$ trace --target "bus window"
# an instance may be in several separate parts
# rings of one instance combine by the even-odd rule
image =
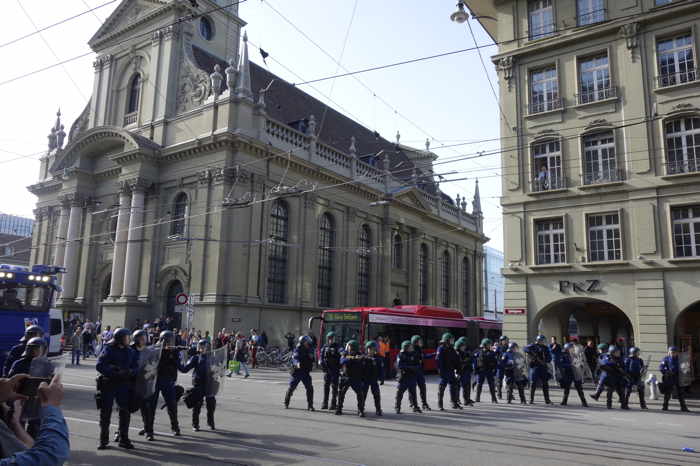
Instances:
[[[0,290],[0,308],[4,309],[21,310],[48,310],[52,293],[50,288],[46,287],[6,286]]]
[[[331,331],[335,332],[336,336],[335,341],[344,348],[347,342],[354,339],[355,340],[360,341],[360,322],[326,322],[324,328],[324,335],[321,335],[325,345],[325,334]]]

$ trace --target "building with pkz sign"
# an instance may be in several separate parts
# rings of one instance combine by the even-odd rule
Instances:
[[[601,342],[624,342],[625,347],[635,344],[656,364],[672,343],[691,355],[694,373],[697,378],[700,343],[700,189],[700,75],[697,71],[700,17],[700,2],[657,0],[471,0],[464,2],[500,48],[492,58],[499,76],[501,115],[505,273],[504,333],[519,342],[531,341],[538,333],[561,338],[576,337]]]

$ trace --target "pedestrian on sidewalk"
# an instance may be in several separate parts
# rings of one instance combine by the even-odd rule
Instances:
[[[244,337],[241,333],[237,333],[234,351],[234,360],[239,362],[240,366],[239,371],[236,372],[236,375],[240,375],[240,367],[244,370],[245,374],[244,378],[248,378],[250,374],[247,365],[247,360],[248,352],[246,342]]]
[[[74,333],[70,338],[71,350],[71,365],[80,365],[79,360],[80,360],[82,339],[82,327],[77,327]]]

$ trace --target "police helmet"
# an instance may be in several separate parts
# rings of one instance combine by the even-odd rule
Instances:
[[[365,347],[366,349],[373,348],[376,350],[378,347],[377,343],[373,340],[370,340],[365,343]]]
[[[499,342],[507,341],[509,340],[507,336],[503,335],[499,337]]]
[[[172,331],[168,330],[165,330],[160,333],[159,337],[159,341],[160,341],[167,345],[168,344],[172,344],[174,341],[174,335]]]
[[[207,348],[209,345],[209,341],[206,339],[200,339],[198,342],[197,346]]]
[[[305,344],[306,343],[311,344],[312,342],[311,338],[307,335],[303,335],[298,338],[298,344],[301,345]]]
[[[535,341],[538,343],[542,342],[546,342],[546,337],[543,335],[538,335]]]
[[[401,343],[401,349],[402,351],[406,351],[411,345],[411,342],[408,340],[406,340]]]
[[[422,337],[419,335],[413,335],[410,340],[411,344],[415,345],[419,342],[418,341],[422,340]]]
[[[517,343],[513,341],[508,344],[508,348],[509,350],[513,350],[518,349],[518,345]]]
[[[24,336],[20,338],[19,342],[26,342],[35,337],[43,337],[44,333],[43,329],[37,325],[31,325],[25,329]]]
[[[346,345],[346,346],[355,351],[358,351],[359,349],[359,342],[356,340],[349,340]]]
[[[108,343],[113,345],[120,344],[128,344],[123,342],[123,339],[129,337],[131,332],[128,328],[117,328],[113,334],[113,339]]]
[[[490,347],[492,344],[492,340],[488,338],[483,338],[480,345],[482,347]]]
[[[640,349],[634,346],[629,348],[628,352],[630,356],[634,356],[640,353]]]
[[[336,335],[334,331],[328,331],[326,335],[326,340],[331,339],[329,338],[334,338]]]
[[[568,343],[566,343],[563,347],[563,349],[567,351],[572,349],[574,348],[574,344],[570,342]]]
[[[604,352],[608,350],[608,345],[607,345],[604,343],[600,343],[599,345],[598,343],[597,349],[602,352]]]
[[[47,348],[47,344],[43,337],[33,337],[28,341],[24,351],[21,357],[38,357],[43,356]],[[40,354],[34,354],[35,349],[40,349]]]
[[[144,339],[144,344],[148,344],[148,335],[146,331],[141,329],[137,330],[136,330],[132,333],[131,338],[132,342],[136,342],[138,338],[143,337]]]
[[[459,349],[460,346],[466,346],[467,344],[467,340],[465,337],[461,337],[457,339],[454,345],[455,350],[456,349]]]
[[[448,341],[454,339],[454,337],[451,333],[447,332],[445,332],[442,336],[441,341],[444,342],[450,342]]]
[[[669,352],[677,352],[678,350],[679,349],[675,346],[670,346],[668,349]]]
[[[619,349],[618,347],[614,345],[610,345],[608,348],[608,353],[612,354],[613,352],[618,351],[619,351]]]

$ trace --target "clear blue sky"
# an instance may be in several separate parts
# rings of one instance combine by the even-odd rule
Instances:
[[[272,10],[272,5],[336,59],[340,59],[346,35],[347,41],[341,62],[346,69],[353,70],[474,46],[466,25],[453,24],[448,17],[455,9],[455,0],[358,0],[353,18],[354,0],[249,0],[240,6],[240,15],[246,22],[251,43],[264,48],[277,62],[268,58],[269,69],[292,83],[302,79],[284,69],[280,63],[307,80],[337,74],[338,66]],[[373,93],[349,76],[302,88],[390,139],[400,130],[402,143],[422,148],[426,137],[432,137],[431,148],[444,158],[499,148],[498,141],[441,149],[437,146],[498,137],[498,109],[476,52],[472,51],[437,59],[363,74],[357,76]],[[0,197],[0,211],[32,217],[35,199],[24,187],[37,181],[39,152],[46,150],[46,137],[55,119],[56,108],[61,107],[66,131],[81,111],[92,91],[94,54],[0,87],[4,110],[0,116],[0,157],[4,195]],[[34,27],[16,0],[4,0],[4,25],[0,30],[0,82],[39,68],[88,52],[87,41],[119,1],[43,33],[7,46],[1,44],[33,31]],[[492,155],[479,159],[438,165],[436,172],[460,171],[446,178],[469,177],[466,181],[443,184],[442,189],[452,196],[459,194],[472,199],[475,179],[479,177],[485,221],[485,233],[492,238],[491,246],[502,250],[502,223],[498,197],[501,191],[499,155]],[[21,4],[33,22],[40,28],[110,0],[21,0]],[[497,86],[497,77],[488,57],[496,50],[493,46],[482,50],[491,80]],[[488,44],[490,40],[477,23],[473,22],[478,44]],[[257,49],[251,48],[251,59],[261,62]]]

